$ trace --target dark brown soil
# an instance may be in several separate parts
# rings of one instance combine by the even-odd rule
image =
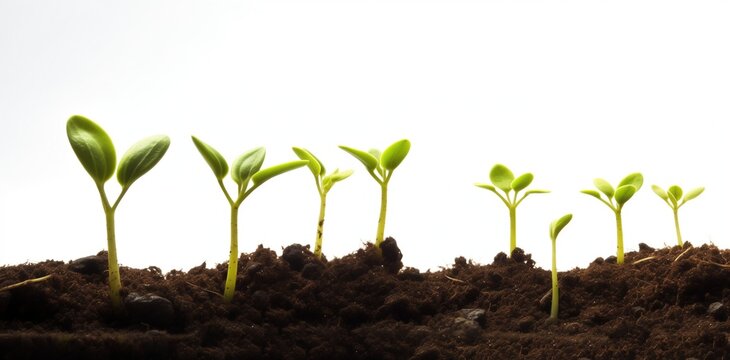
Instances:
[[[170,301],[149,311],[127,303],[125,316],[113,316],[108,298],[104,256],[68,263],[53,261],[0,268],[0,287],[51,274],[51,279],[0,292],[0,359],[472,359],[730,359],[728,308],[730,304],[730,252],[712,246],[654,249],[642,245],[640,252],[626,253],[626,264],[619,266],[609,259],[597,259],[586,268],[560,273],[560,320],[549,322],[550,272],[536,267],[530,256],[517,249],[510,258],[500,252],[490,265],[480,266],[458,257],[450,268],[426,273],[402,266],[398,246],[391,238],[384,243],[382,256],[370,246],[342,258],[326,262],[316,260],[305,246],[291,245],[281,255],[262,247],[240,257],[237,295],[229,305],[220,298],[227,266],[223,264],[208,270],[204,264],[185,273],[176,270],[164,275],[156,268],[138,269],[122,268],[123,295],[153,293]]]

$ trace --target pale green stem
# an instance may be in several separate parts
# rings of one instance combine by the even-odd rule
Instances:
[[[516,246],[516,207],[514,206],[509,206],[510,226],[510,253],[509,251],[510,257]]]
[[[678,246],[679,244],[680,248],[683,244],[682,235],[681,237],[680,227],[678,219],[678,208],[674,208],[673,210],[675,226],[676,234],[678,242]]]
[[[322,249],[323,227],[325,218],[326,198],[326,194],[322,194],[321,197],[319,217],[318,221],[317,230],[316,240],[315,245],[314,254],[317,258],[321,258],[322,253]]]
[[[236,282],[238,262],[238,210],[238,206],[232,204],[231,209],[231,239],[229,257],[229,261],[224,293],[224,300],[227,302],[231,302],[233,298],[236,286]]]
[[[110,297],[114,311],[120,313],[123,309],[123,307],[120,293],[121,285],[120,275],[117,257],[115,234],[115,207],[110,206],[102,184],[98,182],[97,187],[100,194],[105,215],[107,235],[108,261],[108,278],[110,289]],[[115,205],[117,204],[122,195],[121,193]]]
[[[617,231],[617,264],[621,265],[624,261],[623,231],[622,224],[621,210],[619,207],[615,212]]]
[[[552,296],[551,313],[550,317],[553,319],[557,319],[558,315],[559,297],[559,293],[557,273],[556,260],[556,241],[554,238],[552,241]]]
[[[384,233],[386,216],[387,200],[387,182],[381,182],[381,205],[379,218],[378,223],[378,227],[376,237],[375,247],[378,248],[384,239]]]

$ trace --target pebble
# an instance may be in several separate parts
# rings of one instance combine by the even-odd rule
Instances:
[[[88,275],[97,274],[103,274],[107,269],[108,265],[106,256],[94,255],[76,259],[69,263],[68,268],[72,271],[79,273]]]
[[[125,299],[125,306],[129,315],[133,320],[148,324],[157,327],[166,327],[171,325],[174,320],[174,309],[172,303],[167,299],[163,297],[149,293],[144,295],[140,295],[136,293],[130,293]]]
[[[467,344],[474,344],[478,340],[480,336],[482,331],[479,325],[476,321],[463,318],[464,317],[458,317],[454,319],[454,325],[452,329],[452,335],[459,340]]]
[[[473,321],[482,327],[486,326],[486,314],[485,310],[477,308],[466,308],[458,311],[458,317]]]
[[[708,311],[707,309],[708,314],[712,315],[715,319],[719,321],[723,321],[727,320],[728,316],[727,311],[727,307],[721,302],[712,302],[708,307]]]

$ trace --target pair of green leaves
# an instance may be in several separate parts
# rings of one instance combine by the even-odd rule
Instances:
[[[515,207],[526,197],[531,194],[547,193],[550,191],[544,190],[530,190],[525,193],[520,200],[517,200],[517,194],[529,186],[532,182],[534,178],[533,173],[526,173],[516,177],[510,169],[504,165],[500,164],[495,164],[491,170],[489,176],[493,185],[482,183],[475,184],[475,186],[486,189],[495,193],[504,201],[506,205]],[[503,196],[497,192],[498,188],[506,194]],[[510,198],[509,193],[514,190],[513,198]]]
[[[683,191],[681,187],[677,185],[670,186],[667,191],[656,185],[652,185],[652,190],[669,205],[672,209],[677,209],[683,205],[687,202],[697,197],[704,191],[704,187],[699,187],[691,189],[687,193],[683,193]]]
[[[633,197],[635,193],[639,191],[643,184],[643,175],[637,172],[627,175],[618,185],[616,189],[604,179],[598,178],[594,180],[594,184],[600,192],[593,190],[583,190],[580,192],[594,197],[603,202],[615,211],[620,208]],[[608,200],[604,200],[601,196],[602,192]]]
[[[345,146],[338,146],[342,149],[360,161],[375,180],[381,183],[388,181],[392,173],[401,163],[407,155],[410,149],[411,145],[410,141],[406,139],[402,139],[390,145],[382,153],[376,149],[372,149],[368,152]]]
[[[268,180],[276,176],[303,166],[309,163],[305,160],[293,161],[280,164],[261,170],[265,157],[265,149],[262,147],[258,147],[243,154],[234,160],[230,167],[231,177],[238,186],[239,193],[237,202],[243,201],[243,197]],[[223,156],[215,149],[192,135],[192,141],[202,156],[208,164],[220,183],[230,170],[228,164]],[[249,182],[253,182],[253,187],[246,192]]]
[[[162,135],[148,137],[134,144],[122,157],[117,168],[115,148],[109,135],[96,123],[82,116],[74,115],[67,121],[67,135],[72,148],[81,163],[92,178],[98,185],[102,185],[113,176],[116,170],[117,179],[123,188],[127,189],[138,179],[154,167],[163,157],[170,145],[169,137]]]
[[[316,183],[321,196],[327,194],[334,184],[347,178],[354,172],[350,169],[341,172],[336,168],[331,174],[326,174],[326,169],[319,159],[309,151],[303,148],[293,147],[292,149],[300,159],[308,161],[308,166],[315,178]]]
[[[557,237],[560,232],[572,219],[573,215],[571,214],[567,214],[562,217],[554,221],[550,225],[550,234],[552,241],[556,241]]]

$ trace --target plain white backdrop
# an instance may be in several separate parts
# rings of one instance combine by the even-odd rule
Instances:
[[[103,212],[95,187],[68,145],[64,124],[72,113],[87,116],[108,130],[120,155],[137,140],[160,132],[172,137],[172,145],[160,164],[132,186],[117,210],[117,244],[121,265],[185,270],[206,261],[210,266],[227,260],[229,209],[213,175],[189,139],[193,134],[217,148],[230,160],[256,145],[268,148],[265,166],[295,159],[291,146],[307,147],[330,168],[354,168],[355,174],[329,192],[323,252],[330,258],[344,256],[374,239],[379,205],[379,188],[356,160],[336,147],[382,148],[396,140],[409,137],[413,149],[391,180],[386,234],[397,238],[406,264],[424,270],[447,266],[460,254],[483,265],[509,246],[508,211],[494,195],[472,184],[488,181],[489,170],[496,162],[536,176],[531,188],[550,189],[552,194],[529,196],[518,209],[518,245],[533,255],[539,267],[550,267],[549,222],[571,211],[575,217],[558,239],[559,268],[585,267],[596,257],[615,254],[615,218],[606,206],[578,191],[593,188],[592,179],[602,177],[614,184],[630,172],[643,172],[646,185],[623,209],[626,251],[636,250],[640,241],[659,248],[676,244],[671,211],[650,189],[651,184],[707,187],[706,192],[679,211],[684,237],[693,243],[730,247],[728,220],[727,122],[730,118],[730,4],[724,1],[683,2],[677,1],[215,1],[0,1],[0,264],[74,259],[106,249]],[[267,182],[243,204],[239,219],[241,252],[251,252],[260,244],[277,251],[291,243],[313,244],[319,203],[311,173],[302,168]],[[113,179],[106,189],[115,195],[119,188]]]

